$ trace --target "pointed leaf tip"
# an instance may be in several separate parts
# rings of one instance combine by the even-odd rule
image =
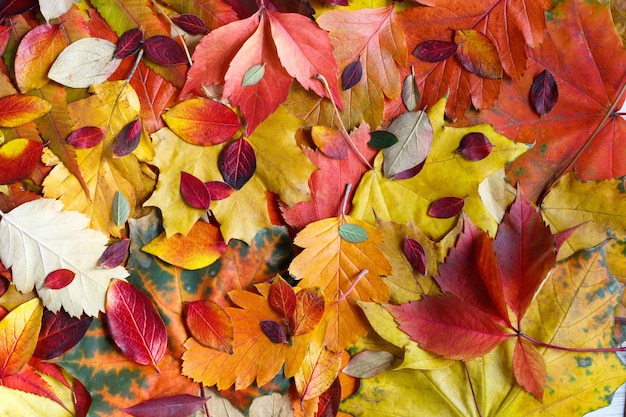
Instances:
[[[260,326],[263,333],[272,343],[279,344],[289,344],[286,332],[283,326],[277,322],[272,320],[263,320],[260,322]]]
[[[192,35],[198,35],[205,34],[208,30],[207,26],[203,19],[198,16],[194,14],[186,13],[172,18],[173,22],[186,32]]]
[[[553,109],[557,102],[559,97],[558,88],[555,78],[550,71],[544,70],[533,79],[530,91],[530,102],[536,112],[541,116],[545,115]]]
[[[44,287],[50,289],[60,289],[65,287],[71,283],[74,279],[76,275],[73,271],[66,269],[58,269],[51,272],[46,276],[44,283]]]
[[[200,343],[205,346],[231,354],[233,353],[234,330],[232,319],[224,309],[218,304],[208,301],[195,301],[185,304],[185,316],[187,325],[192,336]]]
[[[140,119],[135,119],[127,124],[116,136],[113,148],[113,153],[114,157],[122,157],[130,154],[136,149],[140,141],[142,133],[142,125]]]
[[[123,59],[132,55],[138,51],[141,48],[143,40],[143,31],[139,28],[133,28],[123,33],[119,38],[117,42],[114,54],[114,58]]]
[[[186,203],[195,208],[205,210],[209,209],[211,202],[211,195],[205,183],[193,175],[183,171],[181,172],[180,189],[181,194]]]
[[[123,239],[113,243],[106,248],[101,257],[99,263],[100,266],[106,268],[114,268],[123,264],[125,260],[129,250],[130,246],[130,239]]]
[[[245,139],[241,138],[234,141],[224,148],[220,154],[218,161],[219,169],[226,183],[236,190],[241,189],[252,177],[256,169],[256,156],[253,147]]]
[[[465,200],[461,198],[455,197],[444,197],[439,199],[432,202],[428,210],[427,214],[432,217],[441,219],[450,218],[459,215],[463,209]]]
[[[487,157],[491,152],[493,146],[487,137],[482,132],[473,132],[465,135],[462,139],[456,151],[471,161],[478,161]]]
[[[363,73],[362,65],[359,58],[357,60],[350,63],[346,66],[343,72],[341,77],[342,83],[342,88],[344,91],[349,89],[357,85],[360,81],[362,77]]]

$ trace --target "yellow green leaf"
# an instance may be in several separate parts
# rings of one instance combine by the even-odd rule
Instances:
[[[373,224],[375,220],[375,215],[384,220],[391,220],[401,223],[413,222],[415,226],[431,239],[439,239],[454,227],[456,219],[436,219],[427,215],[428,208],[432,202],[444,197],[455,197],[465,199],[464,210],[476,225],[494,235],[497,228],[497,222],[481,199],[478,190],[479,185],[485,178],[522,154],[528,149],[528,145],[513,142],[495,132],[491,126],[483,124],[464,128],[454,128],[447,126],[444,119],[445,99],[442,99],[428,111],[434,134],[432,147],[422,170],[412,178],[404,180],[386,179],[382,173],[382,154],[378,155],[374,163],[375,170],[367,172],[363,177],[356,191],[351,215]],[[486,158],[479,161],[468,161],[456,152],[461,140],[466,133],[480,132],[486,135],[495,148]]]

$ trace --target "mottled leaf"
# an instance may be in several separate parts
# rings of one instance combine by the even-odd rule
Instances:
[[[334,159],[342,159],[348,157],[349,153],[349,146],[341,132],[333,128],[325,126],[314,126],[311,130],[311,136],[314,143],[327,157]]]

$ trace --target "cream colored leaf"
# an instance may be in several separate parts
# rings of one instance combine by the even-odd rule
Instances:
[[[92,85],[105,82],[121,63],[121,59],[114,59],[115,44],[107,40],[99,38],[83,38],[71,44],[61,52],[53,64],[48,74],[49,78],[65,86],[75,88],[86,88]]]
[[[45,19],[48,24],[51,19],[55,19],[61,16],[67,12],[71,8],[74,3],[74,0],[40,0],[39,3],[41,13]]]
[[[98,268],[98,262],[108,241],[108,237],[102,233],[88,228],[89,219],[80,213],[72,211],[62,211],[64,205],[60,201],[51,199],[40,199],[26,203],[3,215],[0,221],[0,259],[5,266],[12,268],[13,282],[19,291],[26,292],[35,288],[44,305],[50,310],[56,313],[61,307],[73,316],[79,317],[83,312],[91,316],[96,316],[100,311],[104,312],[105,295],[110,280],[116,278],[125,278],[129,273],[122,267],[107,269]],[[68,269],[76,273],[75,279],[66,287],[56,290],[45,288],[43,284],[47,275],[51,272],[60,268]]]

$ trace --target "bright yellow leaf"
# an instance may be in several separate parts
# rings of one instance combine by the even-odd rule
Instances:
[[[315,346],[311,345],[304,358],[301,367],[295,375],[294,380],[296,388],[301,397],[304,401],[319,397],[329,388],[337,377],[342,363],[341,358],[342,352],[333,352],[322,346]]]
[[[413,222],[419,230],[432,239],[438,240],[453,228],[457,219],[436,219],[427,215],[428,208],[433,201],[445,197],[465,198],[464,210],[476,225],[494,235],[497,228],[497,222],[482,201],[478,191],[479,184],[492,173],[496,171],[528,150],[528,145],[514,142],[495,132],[491,126],[482,124],[465,128],[454,128],[446,125],[444,118],[445,99],[442,99],[428,111],[434,134],[432,147],[422,170],[415,177],[405,180],[394,180],[384,177],[381,170],[383,159],[381,152],[375,160],[375,170],[365,173],[356,191],[351,215],[374,225],[375,215],[384,220],[391,220],[401,223]],[[494,147],[487,157],[479,161],[469,161],[456,151],[462,139],[467,133],[480,132],[486,135]]]

